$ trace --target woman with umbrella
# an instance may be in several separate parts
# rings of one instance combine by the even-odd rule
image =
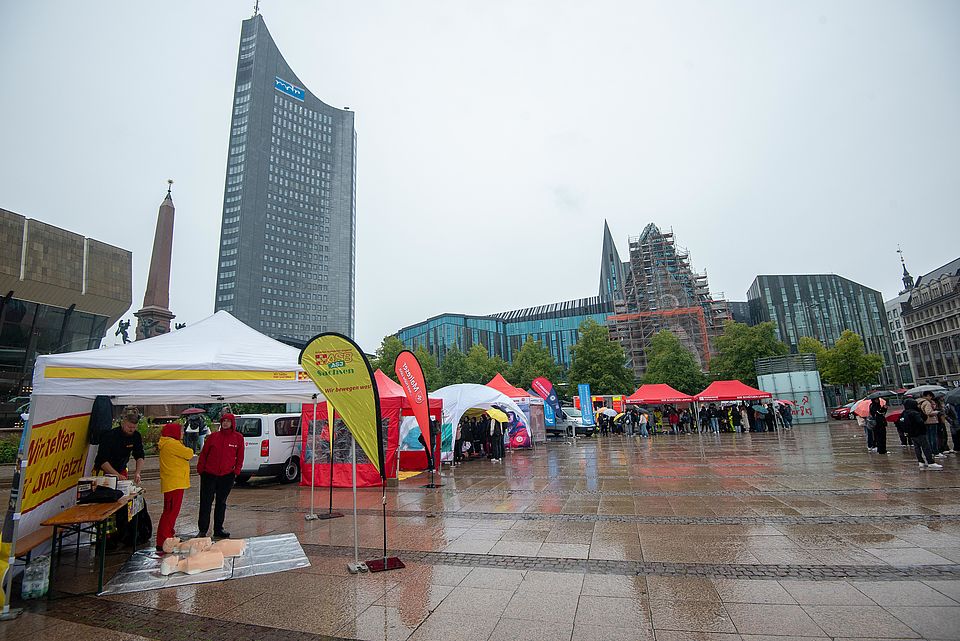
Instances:
[[[501,462],[504,454],[503,431],[502,422],[508,420],[506,414],[495,408],[486,411],[490,417],[490,427],[489,431],[490,443],[490,458],[492,462]]]
[[[887,410],[886,401],[878,396],[874,396],[870,401],[869,410],[869,417],[872,421],[873,440],[875,451],[879,454],[887,455],[886,444],[886,430],[887,422],[885,417]]]

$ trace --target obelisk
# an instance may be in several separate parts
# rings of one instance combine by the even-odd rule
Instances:
[[[159,210],[146,290],[142,308],[134,314],[138,319],[136,334],[136,341],[170,332],[170,322],[175,316],[169,309],[169,292],[172,252],[175,209],[172,199],[171,191],[173,180],[168,180],[168,190],[165,198],[161,204]]]

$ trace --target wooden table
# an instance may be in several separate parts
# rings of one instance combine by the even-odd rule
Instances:
[[[60,529],[77,532],[78,545],[81,532],[96,534],[97,540],[96,554],[99,558],[98,567],[98,583],[97,594],[103,591],[103,578],[105,566],[107,524],[110,517],[127,507],[139,495],[128,495],[114,502],[108,503],[92,503],[73,506],[46,520],[41,525],[53,527],[50,572],[50,590],[47,595],[52,594],[54,567],[54,553],[62,554],[62,538],[57,534]],[[134,514],[133,524],[134,530],[134,549],[136,542],[139,511]]]

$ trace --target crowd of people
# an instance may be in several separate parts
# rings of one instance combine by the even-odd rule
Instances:
[[[943,470],[941,461],[949,455],[960,452],[960,425],[957,407],[944,401],[931,391],[926,391],[919,399],[905,398],[903,404],[903,411],[895,424],[901,447],[913,447],[920,470]],[[871,399],[867,416],[856,415],[858,422],[864,430],[868,452],[887,455],[887,402],[880,397]],[[952,449],[948,439],[952,439]]]
[[[457,426],[454,448],[454,465],[459,465],[466,461],[478,459],[488,459],[495,463],[501,463],[504,455],[504,437],[503,424],[485,415],[471,417],[463,416]]]
[[[670,434],[770,432],[780,429],[792,429],[793,414],[789,404],[784,403],[760,405],[752,405],[743,402],[728,404],[711,403],[695,414],[690,408],[682,408],[669,404],[655,406],[649,409],[632,406],[615,418],[601,411],[597,413],[599,434],[603,435],[619,433],[644,438],[660,434]]]

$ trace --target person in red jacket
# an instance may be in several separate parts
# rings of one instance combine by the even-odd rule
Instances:
[[[230,534],[223,529],[227,498],[233,486],[236,476],[241,472],[244,455],[244,437],[236,431],[236,417],[230,413],[226,413],[221,416],[221,425],[219,430],[207,437],[198,459],[197,470],[200,476],[200,499],[198,525],[200,537],[206,536],[209,528],[211,505],[216,500],[214,512],[214,538],[229,538]]]

